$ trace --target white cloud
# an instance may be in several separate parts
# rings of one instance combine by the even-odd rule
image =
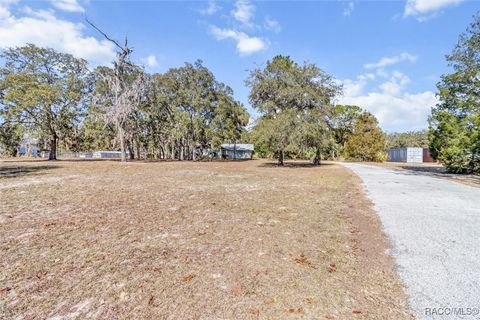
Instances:
[[[354,80],[346,79],[340,82],[343,86],[343,92],[345,96],[347,96],[351,97],[360,95],[363,93],[364,89],[368,82],[369,81],[376,79],[376,75],[372,73],[368,73],[360,75]]]
[[[360,80],[361,79],[353,80],[347,79],[342,82],[344,95],[350,97],[357,96],[363,93],[364,88],[366,84],[366,81]]]
[[[81,13],[85,12],[84,8],[79,4],[77,0],[50,0],[53,6],[61,10],[69,12],[79,12]]]
[[[399,55],[390,57],[385,57],[381,58],[378,62],[374,63],[365,64],[364,67],[368,69],[375,68],[381,68],[399,63],[405,61],[411,62],[415,62],[417,59],[417,57],[411,54],[404,52]]]
[[[396,96],[400,94],[402,89],[401,85],[395,82],[389,82],[391,81],[383,83],[379,86],[383,93],[384,93],[391,96]]]
[[[281,26],[279,22],[270,18],[271,17],[266,16],[265,19],[264,23],[264,27],[268,30],[271,30],[277,33],[281,31]]]
[[[238,21],[242,23],[243,25],[247,27],[252,28],[254,25],[252,21],[254,16],[255,8],[255,6],[251,4],[248,0],[237,0],[235,4],[235,9],[231,11],[232,16]]]
[[[103,64],[109,64],[115,57],[114,47],[109,41],[105,40],[100,41],[93,37],[90,37],[83,34],[85,27],[82,23],[75,23],[55,17],[53,11],[41,10],[36,11],[27,7],[24,11],[24,16],[15,16],[9,11],[9,6],[0,2],[0,37],[0,48],[20,46],[30,43],[40,46],[52,48],[62,52],[73,54],[74,56],[86,59],[94,65]]]
[[[245,32],[238,31],[231,29],[224,29],[213,26],[212,25],[211,30],[212,35],[218,40],[233,39],[236,43],[237,51],[242,55],[248,55],[260,51],[265,50],[268,46],[268,41],[258,37],[249,37]]]
[[[374,114],[377,118],[382,128],[388,131],[405,131],[423,129],[427,127],[427,120],[432,107],[437,103],[437,99],[434,93],[430,91],[415,93],[410,93],[405,91],[406,87],[410,82],[409,77],[401,72],[397,71],[387,72],[383,69],[381,75],[369,73],[358,76],[356,80],[346,80],[342,81],[344,88],[344,96],[339,99],[338,103],[357,105]],[[378,85],[378,89],[369,92],[365,92],[366,85],[371,86],[370,82],[377,81],[382,78],[386,78],[383,82]]]
[[[404,13],[404,17],[412,16],[416,16],[419,21],[424,21],[434,16],[442,9],[449,6],[458,5],[465,0],[407,0]]]
[[[6,19],[10,17],[10,12],[9,7],[14,4],[18,3],[19,0],[0,0],[0,23],[1,21],[1,20]]]
[[[400,95],[402,91],[405,87],[410,81],[410,78],[404,74],[398,71],[394,71],[391,76],[389,80],[381,84],[379,87],[382,91],[384,93],[391,96],[396,96]]]
[[[380,125],[384,130],[391,131],[407,131],[423,129],[427,127],[427,120],[432,107],[437,103],[437,99],[434,93],[429,91],[414,94],[404,93],[394,96],[385,92],[371,92],[365,95],[354,97],[342,97],[339,102],[343,104],[351,104],[360,106],[375,115],[379,121]]]
[[[235,41],[238,53],[242,56],[265,50],[267,49],[271,42],[265,37],[248,35],[253,31],[262,31],[269,30],[279,33],[281,30],[281,26],[279,22],[267,16],[264,17],[263,26],[255,22],[255,6],[248,0],[238,0],[234,3],[234,7],[230,12],[232,19],[230,19],[230,27],[223,27],[211,26],[209,31],[215,39],[221,41],[227,39]]]
[[[155,55],[149,55],[148,57],[144,58],[141,59],[142,62],[146,64],[146,66],[151,67],[155,67],[159,65],[158,61]]]
[[[348,2],[343,12],[344,17],[345,16],[349,16],[353,13],[354,9],[354,3],[355,2],[352,1]]]
[[[219,11],[220,9],[220,8],[215,1],[208,1],[208,5],[205,9],[201,9],[200,12],[201,14],[206,15],[212,15]]]

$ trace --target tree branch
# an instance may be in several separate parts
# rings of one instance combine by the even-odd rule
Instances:
[[[109,41],[115,44],[117,47],[123,51],[124,49],[117,41],[111,38],[94,24],[89,20],[88,19],[86,15],[85,14],[85,18],[86,22],[101,34]]]

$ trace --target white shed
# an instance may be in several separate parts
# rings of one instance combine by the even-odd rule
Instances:
[[[395,162],[419,163],[423,163],[423,148],[411,147],[406,147],[408,148],[391,149],[387,150],[388,156],[388,160],[386,161]]]
[[[121,158],[121,152],[119,151],[96,151],[92,153],[92,158],[99,158],[106,159],[104,158],[111,159],[117,159]]]

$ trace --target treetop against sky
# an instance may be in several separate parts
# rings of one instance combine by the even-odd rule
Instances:
[[[245,104],[254,118],[258,115],[248,104],[248,90],[244,82],[250,70],[263,64],[277,54],[287,55],[297,62],[309,61],[336,77],[344,87],[344,94],[337,102],[358,105],[373,113],[379,120],[381,127],[387,131],[406,131],[426,128],[431,107],[437,102],[435,86],[441,75],[450,70],[444,56],[451,52],[458,39],[458,35],[466,29],[474,14],[480,10],[480,2],[463,0],[351,1],[177,1],[121,1],[65,0],[38,1],[0,0],[0,48],[19,46],[29,43],[53,48],[88,60],[91,65],[108,64],[115,59],[115,48],[85,22],[85,15],[97,25],[116,39],[122,39],[127,35],[134,49],[134,59],[150,72],[162,72],[200,58],[219,80],[231,86],[235,92],[235,97]]]

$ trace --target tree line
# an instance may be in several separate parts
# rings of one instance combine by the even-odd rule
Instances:
[[[4,50],[2,56],[5,62],[0,71],[0,140],[7,154],[14,155],[20,142],[26,133],[39,139],[43,149],[49,150],[49,160],[55,160],[59,150],[71,152],[105,150],[121,150],[122,160],[138,158],[197,160],[205,156],[205,152],[219,147],[221,143],[253,142],[259,156],[276,157],[282,166],[285,158],[312,158],[317,165],[322,158],[339,157],[348,147],[347,137],[354,136],[356,120],[364,116],[374,119],[370,124],[381,138],[377,144],[378,150],[368,155],[358,156],[351,152],[345,155],[353,159],[374,161],[384,150],[383,135],[375,118],[358,107],[335,105],[334,99],[341,94],[341,87],[334,78],[313,64],[306,63],[301,65],[284,56],[277,56],[266,63],[266,67],[252,70],[245,84],[252,89],[248,98],[260,114],[250,131],[246,130],[250,117],[246,108],[233,98],[233,89],[216,79],[212,72],[199,60],[163,73],[150,74],[130,60],[132,50],[125,44],[114,42],[117,47],[117,57],[111,66],[98,66],[91,72],[86,61],[48,48],[41,48],[32,44]]]
[[[165,74],[148,74],[141,68],[130,61],[129,56],[131,52],[126,45],[117,53],[117,59],[111,67],[101,66],[90,72],[86,61],[48,48],[40,48],[30,44],[23,47],[6,49],[2,54],[5,64],[0,70],[0,140],[7,152],[13,155],[24,134],[28,133],[38,138],[45,149],[50,150],[49,159],[56,159],[57,150],[67,151],[122,150],[122,160],[128,155],[131,159],[144,157],[194,160],[199,147],[217,146],[222,142],[234,142],[239,140],[249,120],[249,116],[244,106],[233,98],[233,89],[215,79],[214,75],[199,61],[168,70]]]
[[[312,63],[299,64],[287,56],[278,55],[266,62],[265,66],[251,70],[245,84],[250,89],[249,102],[259,115],[249,126],[250,117],[244,105],[235,99],[229,86],[217,80],[212,72],[200,60],[160,73],[150,74],[130,60],[132,51],[127,42],[121,44],[107,37],[117,48],[117,57],[111,66],[100,66],[91,71],[85,60],[47,48],[41,48],[31,44],[21,47],[5,49],[1,55],[4,64],[0,68],[0,148],[7,154],[14,155],[17,147],[26,133],[39,139],[43,149],[49,150],[49,159],[56,159],[57,150],[68,151],[121,150],[122,160],[138,158],[197,160],[224,143],[250,142],[255,144],[255,151],[259,157],[276,158],[281,166],[287,158],[311,159],[317,165],[322,159],[342,157],[349,160],[372,161],[386,161],[385,148],[429,146],[432,155],[444,163],[449,171],[463,173],[480,172],[480,18],[478,14],[447,59],[454,72],[443,76],[437,86],[439,102],[432,110],[427,131],[386,134],[381,130],[375,117],[358,106],[335,104],[343,89],[333,77]]]

